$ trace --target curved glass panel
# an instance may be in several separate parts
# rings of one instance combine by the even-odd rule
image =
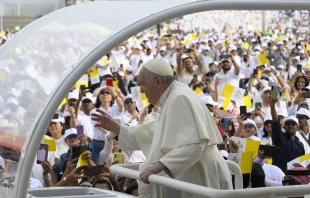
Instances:
[[[58,86],[80,61],[100,44],[101,44],[114,33],[137,21],[157,12],[177,5],[184,4],[184,2],[172,2],[163,4],[153,3],[155,6],[149,6],[149,2],[127,2],[125,6],[119,6],[125,4],[118,2],[91,2],[93,3],[81,4],[65,8],[45,16],[34,22],[23,29],[12,39],[0,48],[0,160],[5,160],[5,174],[0,174],[0,187],[1,195],[8,197],[12,197],[16,194],[17,188],[16,184],[20,171],[31,171],[29,170],[22,170],[23,156],[24,151],[29,147],[28,142],[37,123],[38,117],[44,106],[52,96]],[[133,14],[127,10],[137,10],[140,6],[147,8]],[[44,131],[40,134],[43,138]],[[117,19],[112,17],[118,15]]]

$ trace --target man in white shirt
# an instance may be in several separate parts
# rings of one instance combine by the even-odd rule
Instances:
[[[305,151],[305,154],[310,154],[310,146],[309,131],[309,127],[307,121],[310,117],[310,113],[307,109],[303,108],[301,108],[297,111],[297,115],[296,116],[299,122],[299,130],[300,131],[296,132],[296,136],[298,137],[299,141],[303,143]]]
[[[114,48],[116,49],[111,50],[111,58],[114,63],[114,66],[116,70],[119,68],[122,63],[124,66],[124,62],[126,58],[126,54],[128,53],[129,49],[126,44],[124,45],[119,45]],[[124,47],[125,49],[121,48]]]
[[[132,48],[134,48],[133,51],[132,55],[130,57],[130,66],[135,70],[137,70],[140,66],[141,62],[142,64],[141,59],[143,62],[142,57],[142,56],[144,53],[142,51],[142,46],[138,44],[137,44]]]
[[[131,126],[137,125],[138,123],[139,114],[136,109],[136,102],[133,102],[132,100],[132,96],[133,95],[129,94],[125,97],[124,102],[124,103],[126,111],[122,114],[121,119],[121,124],[123,124]]]
[[[236,62],[231,54],[227,56],[229,57],[223,57],[225,58],[221,60],[221,65],[222,71],[218,73],[214,76],[213,86],[215,87],[215,82],[217,78],[221,79],[221,81],[217,88],[219,94],[221,94],[225,84],[228,83],[234,86],[239,87],[240,73],[240,68],[238,64]],[[232,69],[232,65],[234,65],[234,70]]]

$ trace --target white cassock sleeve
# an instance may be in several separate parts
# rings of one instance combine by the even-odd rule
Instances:
[[[122,125],[121,124],[120,131],[118,139],[118,143],[119,147],[120,148],[124,150],[140,150],[140,148],[137,142],[134,132],[135,131],[130,129],[132,128]]]
[[[200,160],[206,146],[206,142],[203,143],[186,145],[181,147],[179,147],[174,149],[169,152],[158,161],[162,162],[165,165],[168,170],[168,173],[166,169],[166,172],[170,177],[175,178],[173,177],[181,172],[185,172],[186,171]]]
[[[143,154],[147,157],[149,155],[151,146],[152,144],[153,134],[155,130],[156,125],[157,121],[153,121],[146,124],[140,124],[133,126],[127,126],[121,125],[119,136],[119,140],[118,145],[119,143],[119,148],[125,150],[125,151],[132,150],[130,151],[137,150],[142,150]]]

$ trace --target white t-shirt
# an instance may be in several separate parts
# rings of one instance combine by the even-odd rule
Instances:
[[[218,93],[221,94],[223,90],[225,84],[228,83],[236,87],[239,87],[240,73],[237,75],[235,74],[235,70],[231,69],[231,70],[226,73],[226,74],[222,71],[216,74],[215,75],[213,79],[214,79],[213,84],[214,87],[215,85],[216,78],[225,79],[226,82],[221,82],[218,86]]]
[[[66,145],[64,136],[62,136],[57,140],[55,140],[56,146],[56,152],[50,152],[49,150],[48,155],[48,160],[52,166],[54,165],[54,161],[56,157],[59,158],[60,158],[60,156],[64,153],[68,152],[69,148],[67,144]],[[52,137],[46,135],[45,134],[44,139],[53,139]]]
[[[91,121],[91,116],[86,115],[84,112],[80,112],[78,116],[78,121],[79,125],[83,125],[84,129],[84,131],[85,135],[93,139],[94,129],[94,127]]]
[[[309,131],[308,134],[303,133],[305,132],[299,131],[297,132],[296,133],[297,138],[298,136],[299,141],[303,143],[305,151],[305,154],[310,154],[310,147],[307,141],[309,138]]]
[[[159,53],[156,58],[161,59],[167,62],[168,64],[170,60],[170,55],[166,54],[165,56],[161,56]]]
[[[141,56],[136,54],[135,54],[133,55],[132,55],[130,59],[130,63],[131,67],[135,68],[133,69],[138,69],[139,67],[139,63],[141,59],[142,61],[142,53]]]
[[[119,108],[117,104],[115,102],[113,105],[109,107],[107,111],[100,106],[100,108],[99,109],[103,111],[108,113],[112,118],[119,118],[121,115],[123,111],[121,112],[119,112]],[[103,141],[106,139],[106,134],[103,133],[99,128],[95,127],[94,128],[94,130],[93,139]],[[98,114],[98,113],[95,108],[91,112],[91,114]],[[93,125],[94,126],[95,126],[96,122],[92,120],[91,121]]]
[[[124,61],[126,58],[125,50],[121,49],[122,50],[115,50],[115,49],[111,51],[112,56],[111,57],[111,58],[114,63],[116,69],[118,69],[120,65],[120,64],[124,64]]]

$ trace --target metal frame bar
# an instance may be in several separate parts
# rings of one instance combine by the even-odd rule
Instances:
[[[34,128],[33,133],[29,140],[29,145],[23,153],[24,159],[21,164],[24,170],[31,170],[34,162],[37,146],[41,141],[42,133],[50,121],[49,119],[57,108],[58,104],[83,73],[88,69],[89,65],[93,64],[120,42],[129,38],[133,35],[138,33],[152,26],[167,20],[180,16],[204,11],[219,10],[285,10],[289,9],[298,10],[310,9],[310,1],[304,0],[267,0],[244,1],[238,0],[224,1],[220,0],[218,1],[198,1],[171,8],[158,13],[150,13],[151,15],[133,24],[128,24],[129,26],[118,32],[102,43],[91,52],[85,56],[85,58],[78,62],[72,72],[63,77],[63,81],[60,86],[55,88],[54,94],[50,97],[48,101],[45,101],[46,107],[41,111],[37,124]],[[287,187],[288,191],[283,189],[287,188],[265,188],[264,190],[255,189],[251,190],[237,190],[228,196],[235,195],[241,197],[257,195],[265,195],[267,190],[272,195],[269,189],[275,190],[279,189],[277,195],[284,195],[284,192],[289,191],[290,195],[297,191],[301,194],[310,194],[310,188],[307,186],[302,186],[298,187]],[[21,171],[19,178],[23,178],[17,181],[17,194],[13,197],[25,197],[27,192],[28,182],[30,175],[30,171]],[[211,194],[214,198],[213,193],[223,196],[224,191],[219,192],[211,188],[206,194]],[[88,12],[91,14],[91,10],[84,10]]]
[[[310,194],[310,190],[308,185],[300,186],[275,187],[242,189],[242,182],[240,185],[240,181],[239,176],[242,181],[242,175],[240,169],[235,163],[230,161],[226,161],[229,167],[233,167],[238,169],[235,173],[236,179],[236,185],[240,186],[241,188],[234,190],[218,190],[207,187],[202,186],[181,181],[165,177],[156,175],[150,175],[148,179],[150,183],[160,185],[186,192],[206,197],[219,198],[227,197],[234,198],[262,197],[267,197],[269,198],[279,196],[294,196],[301,195]],[[130,164],[128,165],[114,165],[110,168],[112,173],[122,176],[139,180],[140,172],[137,170],[140,164]]]

